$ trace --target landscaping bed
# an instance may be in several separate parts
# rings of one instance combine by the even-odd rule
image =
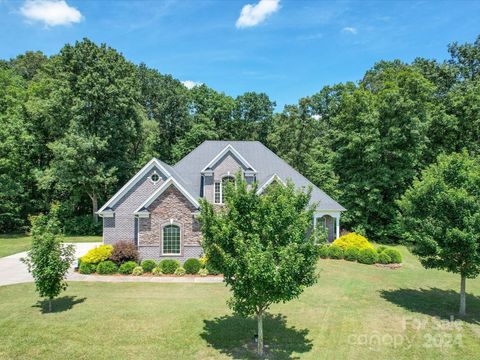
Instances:
[[[189,258],[182,265],[178,260],[172,259],[164,259],[159,262],[151,259],[146,259],[139,262],[139,254],[134,244],[127,242],[120,241],[113,245],[101,245],[92,249],[85,255],[79,259],[76,269],[80,274],[87,275],[105,275],[159,277],[157,276],[180,277],[210,277],[220,275],[218,271],[214,269],[205,257],[199,259],[193,258]]]
[[[364,236],[354,233],[349,233],[338,238],[331,244],[324,244],[319,246],[318,250],[321,258],[325,259],[327,258],[340,260],[342,259],[353,262],[357,262],[368,265],[375,265],[379,267],[391,269],[398,269],[401,267],[402,257],[401,253],[396,249],[382,245],[375,248]]]

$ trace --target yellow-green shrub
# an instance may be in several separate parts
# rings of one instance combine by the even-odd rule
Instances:
[[[368,239],[361,235],[356,233],[349,233],[349,234],[341,236],[341,237],[335,240],[332,244],[332,245],[336,245],[340,247],[344,250],[345,250],[349,247],[351,247],[359,249],[374,249],[373,245],[369,243]]]
[[[207,261],[207,257],[204,255],[200,257],[199,260],[202,268],[205,268]]]
[[[113,248],[111,245],[101,245],[88,251],[87,254],[82,257],[81,260],[82,263],[96,264],[106,260],[109,259],[110,256],[112,252]]]

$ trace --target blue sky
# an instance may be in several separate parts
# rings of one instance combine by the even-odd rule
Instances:
[[[206,0],[132,1],[78,1],[32,0],[22,1],[0,0],[0,58],[8,59],[28,50],[40,50],[49,55],[58,52],[63,45],[87,37],[98,43],[104,42],[120,51],[130,60],[136,63],[144,62],[149,66],[182,80],[203,83],[233,96],[249,91],[266,92],[281,110],[284,104],[296,103],[299,98],[319,91],[323,86],[350,80],[357,81],[377,61],[397,58],[408,62],[419,56],[443,60],[448,56],[446,47],[451,41],[473,42],[480,33],[480,1],[352,1],[344,2],[285,0],[245,0],[210,1]]]

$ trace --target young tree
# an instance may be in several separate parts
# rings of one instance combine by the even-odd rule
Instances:
[[[60,226],[57,216],[59,208],[55,204],[48,215],[40,215],[32,220],[32,234],[33,238],[32,247],[28,254],[27,258],[21,260],[28,265],[27,266],[35,281],[36,289],[41,297],[48,297],[49,311],[52,312],[52,299],[58,296],[62,290],[65,290],[67,286],[65,279],[68,271],[74,259],[75,251],[73,245],[63,245]]]
[[[400,222],[406,238],[413,243],[413,253],[417,255],[425,268],[436,268],[459,274],[461,278],[460,314],[465,315],[466,307],[465,290],[466,278],[476,278],[480,272],[480,161],[464,152],[459,154],[445,155],[439,156],[437,163],[430,166],[422,172],[421,180],[415,180],[412,187],[406,191],[399,203],[401,211]]]
[[[314,284],[316,280],[315,269],[318,255],[312,230],[313,207],[309,206],[310,194],[296,189],[291,182],[285,186],[273,183],[262,195],[257,194],[257,186],[248,187],[241,178],[237,177],[235,186],[228,184],[226,192],[226,207],[216,212],[211,204],[204,200],[201,204],[201,218],[204,250],[209,262],[224,274],[224,280],[233,293],[228,305],[236,312],[243,316],[256,315],[258,323],[258,353],[263,355],[263,314],[271,304],[288,301],[299,296],[305,288]]]

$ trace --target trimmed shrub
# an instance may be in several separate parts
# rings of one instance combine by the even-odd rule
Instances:
[[[111,245],[101,245],[99,246],[94,248],[90,250],[80,259],[82,263],[97,264],[108,259],[111,256],[113,248]]]
[[[135,246],[132,242],[124,241],[119,241],[114,244],[112,254],[111,252],[110,260],[114,261],[118,266],[128,261],[133,261],[138,263],[139,257],[139,253]]]
[[[133,261],[128,261],[124,263],[119,267],[119,273],[126,275],[128,275],[132,274],[133,270],[137,265],[137,263]]]
[[[328,258],[328,256],[329,246],[327,244],[323,244],[317,247],[320,258],[324,259]]]
[[[158,267],[155,267],[152,271],[152,275],[156,276],[160,276],[163,275],[162,270],[161,271],[160,267],[156,266]]]
[[[376,248],[377,253],[379,254],[383,252],[383,251],[387,249],[387,247],[383,245],[380,245],[380,246]]]
[[[375,249],[368,248],[360,249],[357,259],[358,262],[365,264],[373,264],[377,262],[378,260],[378,255]]]
[[[392,262],[392,260],[390,256],[384,252],[381,252],[378,256],[378,263],[383,264],[388,264]]]
[[[184,276],[186,272],[184,268],[183,267],[179,267],[175,270],[174,274],[178,276]]]
[[[163,274],[174,274],[176,269],[180,266],[180,264],[178,260],[170,259],[164,259],[160,261],[159,266]]]
[[[217,275],[221,274],[221,271],[215,268],[211,262],[207,261],[206,265],[205,267],[209,274],[213,275]]]
[[[359,249],[363,249],[367,248],[374,249],[373,245],[369,243],[368,239],[361,235],[356,233],[349,233],[349,234],[341,236],[341,237],[335,240],[332,244],[340,247],[344,250],[349,247],[354,247]]]
[[[201,268],[201,264],[199,260],[195,258],[188,258],[183,265],[184,268],[187,274],[197,274]]]
[[[329,258],[334,259],[343,259],[344,255],[344,251],[342,247],[335,245],[332,244],[328,249],[328,254]]]
[[[203,277],[207,276],[209,274],[207,269],[205,268],[203,268],[199,270],[198,275],[202,276]]]
[[[157,263],[153,260],[144,260],[143,262],[142,260],[141,267],[142,267],[144,272],[151,272],[157,265]]]
[[[402,256],[400,252],[396,249],[391,248],[387,248],[383,253],[387,254],[391,259],[391,263],[393,263],[400,264],[402,261]]]
[[[133,274],[131,275],[138,276],[142,275],[144,271],[143,270],[142,266],[137,266],[133,269],[132,273]]]
[[[349,261],[355,261],[357,260],[360,249],[353,247],[347,247],[345,251],[344,252],[344,258]]]
[[[90,274],[95,273],[96,270],[96,266],[97,265],[84,262],[81,262],[78,270],[80,274]]]
[[[96,270],[97,273],[102,275],[113,274],[117,273],[118,269],[117,265],[112,261],[108,260],[104,261],[103,261],[98,264]]]

